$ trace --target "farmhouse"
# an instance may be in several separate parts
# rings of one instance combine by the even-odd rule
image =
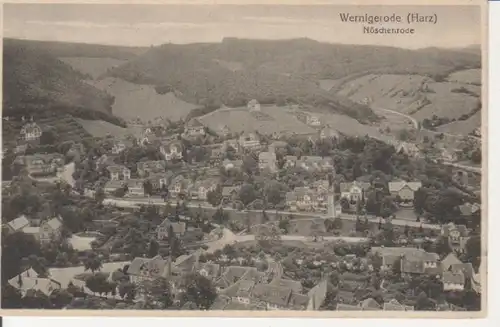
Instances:
[[[392,195],[399,198],[404,202],[413,202],[414,198],[414,193],[422,186],[422,182],[412,182],[398,181],[393,182],[389,182],[389,190]]]
[[[186,124],[185,129],[185,136],[193,138],[201,136],[203,136],[206,134],[205,130],[205,126],[197,119],[196,118],[192,119]]]

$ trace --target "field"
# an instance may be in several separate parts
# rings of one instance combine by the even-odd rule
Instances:
[[[215,131],[219,131],[222,126],[227,125],[231,133],[248,132],[253,132],[257,131],[262,134],[268,135],[277,132],[293,132],[304,135],[313,134],[317,134],[316,130],[299,121],[295,116],[287,112],[286,107],[268,106],[261,106],[261,119],[254,113],[249,112],[246,108],[222,109],[212,112],[199,118],[200,122],[209,128]]]
[[[116,137],[122,137],[129,134],[129,130],[113,124],[104,121],[98,120],[86,120],[77,118],[76,120],[85,130],[89,134],[94,137],[104,137],[110,135]]]
[[[126,62],[126,60],[123,60],[111,58],[100,58],[78,57],[61,57],[58,59],[71,66],[76,70],[80,71],[81,73],[90,75],[91,77],[95,79],[99,77],[110,69],[118,66]]]
[[[478,112],[468,119],[464,121],[457,121],[437,127],[437,131],[446,133],[455,134],[468,134],[474,131],[474,129],[481,126],[481,112]]]
[[[386,75],[369,74],[347,82],[340,88],[339,95],[345,96],[356,102],[369,101],[371,106],[388,109],[411,115],[420,121],[426,118],[430,118],[434,115],[440,117],[457,118],[472,111],[477,105],[479,101],[480,88],[479,86],[456,82],[437,82],[427,77],[419,75]]]
[[[89,83],[98,88],[104,90],[116,98],[111,110],[115,116],[125,119],[127,121],[138,118],[145,122],[159,118],[166,118],[175,121],[185,118],[191,110],[198,108],[198,106],[184,101],[176,97],[173,93],[169,93],[162,95],[157,93],[154,87],[149,85],[142,85],[130,83],[120,79],[114,78],[107,78],[97,81],[89,81]]]
[[[477,85],[481,85],[481,70],[479,69],[471,69],[467,70],[464,70],[455,72],[449,75],[447,79],[449,81]]]

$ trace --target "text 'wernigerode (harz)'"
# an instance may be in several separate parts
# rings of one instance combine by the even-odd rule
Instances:
[[[345,12],[343,13],[339,13],[340,20],[344,23],[353,23],[362,25],[362,32],[365,34],[416,34],[416,25],[427,24],[437,24],[438,18],[436,14],[424,15],[417,12],[409,12],[405,15],[401,15],[395,13],[387,15],[373,15],[366,13],[362,15],[353,15]]]

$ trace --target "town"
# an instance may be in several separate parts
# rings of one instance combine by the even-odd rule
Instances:
[[[2,218],[2,308],[69,309],[221,310],[297,310],[474,311],[481,310],[481,216],[480,171],[452,164],[448,152],[431,151],[406,140],[386,142],[370,137],[349,136],[338,132],[313,113],[298,107],[295,117],[314,132],[303,133],[271,131],[267,134],[252,130],[237,132],[222,124],[216,131],[195,117],[187,121],[141,124],[139,132],[120,138],[113,136],[83,138],[70,141],[58,138],[44,119],[36,115],[11,118],[19,125],[18,141],[3,148]],[[265,123],[266,114],[257,100],[251,100],[242,109]]]

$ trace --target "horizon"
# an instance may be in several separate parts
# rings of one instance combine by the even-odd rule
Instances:
[[[45,40],[10,37],[4,37],[3,40],[16,40],[26,42],[41,42],[65,44],[87,45],[92,46],[120,47],[129,48],[134,48],[147,49],[159,47],[170,44],[175,45],[185,45],[208,44],[222,44],[226,38],[228,39],[232,39],[248,41],[261,41],[276,42],[285,41],[308,40],[322,44],[348,46],[383,47],[417,51],[419,50],[432,49],[452,50],[461,51],[470,48],[477,47],[481,50],[482,45],[477,43],[465,45],[458,47],[428,46],[420,48],[405,48],[396,46],[386,45],[363,44],[349,43],[339,43],[320,41],[311,38],[303,37],[280,39],[239,38],[237,37],[226,37],[219,41],[203,42],[181,43],[176,43],[170,42],[147,46],[129,45],[104,43],[84,42],[62,41]]]
[[[481,26],[480,7],[462,6],[411,6],[297,5],[136,5],[58,4],[11,4],[4,4],[4,37],[38,41],[96,44],[114,46],[147,47],[167,44],[220,43],[225,38],[259,40],[283,40],[307,38],[321,43],[359,45],[375,45],[409,49],[436,48],[464,48],[474,45],[481,45]],[[385,15],[397,14],[403,16],[409,12],[417,12],[423,15],[437,14],[439,24],[420,24],[412,25],[415,29],[415,35],[386,35],[364,34],[362,30],[363,24],[340,22],[339,13]],[[408,27],[408,24],[402,24],[397,27]],[[384,27],[396,27],[389,24]]]

